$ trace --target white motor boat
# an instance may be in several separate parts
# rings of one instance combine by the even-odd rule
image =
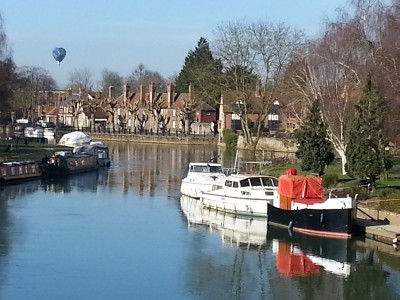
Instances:
[[[278,179],[272,176],[249,174],[232,174],[232,175],[225,177],[223,181],[219,183],[214,183],[210,191],[202,191],[201,200],[204,206],[213,209],[237,215],[242,215],[262,217],[267,217],[268,204],[272,204],[273,202],[278,196],[277,187],[278,189]]]
[[[210,190],[213,184],[216,182],[222,181],[225,177],[223,170],[222,165],[218,163],[200,162],[190,163],[187,172],[186,176],[182,179],[181,186],[181,194],[185,195],[190,197],[199,199],[203,191]]]
[[[44,137],[44,132],[42,127],[33,127],[29,126],[24,128],[24,137],[31,138],[40,138]]]

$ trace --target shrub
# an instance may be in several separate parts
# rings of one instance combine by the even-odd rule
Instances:
[[[332,173],[330,174],[325,174],[322,176],[323,186],[325,188],[333,188],[337,186],[338,182],[339,179],[337,174],[332,174]]]
[[[398,192],[396,189],[392,188],[383,188],[378,190],[377,189],[377,194],[378,198],[383,199],[391,198],[391,195],[397,193],[395,192],[399,193]]]
[[[398,191],[390,193],[389,193],[380,199],[383,200],[387,200],[385,201],[380,201],[379,206],[380,209],[390,211],[396,213],[400,213],[400,192]]]
[[[233,148],[237,146],[238,136],[239,136],[234,130],[230,129],[224,129],[223,132],[223,140],[226,145],[227,148]]]

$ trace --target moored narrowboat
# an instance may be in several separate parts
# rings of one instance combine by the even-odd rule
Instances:
[[[8,183],[21,181],[34,179],[42,176],[42,172],[38,163],[33,161],[18,161],[14,162],[6,162],[0,163],[0,184],[4,184]]]
[[[48,158],[44,158],[41,166],[43,171],[44,175],[50,176],[65,175],[96,170],[100,168],[96,155],[86,154],[73,154],[72,151],[57,151],[52,156]]]

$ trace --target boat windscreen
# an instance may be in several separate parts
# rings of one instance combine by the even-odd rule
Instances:
[[[208,167],[206,166],[193,166],[193,171],[197,173],[208,173]]]
[[[210,168],[210,173],[223,173],[222,167],[220,166],[212,166],[208,167]]]
[[[261,177],[261,178],[263,185],[263,186],[268,187],[277,187],[278,183],[277,179],[270,177]]]
[[[250,186],[249,180],[247,178],[245,179],[240,180],[240,186],[242,187],[246,187]]]

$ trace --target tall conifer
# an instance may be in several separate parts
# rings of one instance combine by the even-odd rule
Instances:
[[[301,169],[305,171],[312,171],[316,173],[320,176],[324,174],[325,169],[334,159],[333,149],[331,143],[327,138],[327,129],[321,117],[320,104],[319,100],[315,100],[310,107],[309,113],[305,121],[298,130],[295,135],[298,143],[298,149],[296,153],[297,158],[301,159]]]
[[[392,161],[390,156],[385,149],[387,142],[383,133],[383,127],[385,104],[382,97],[376,87],[372,82],[370,77],[363,91],[363,94],[356,106],[356,110],[354,118],[349,129],[347,138],[346,155],[347,159],[346,170],[351,177],[356,178],[369,178],[374,185],[377,176],[386,171],[392,167]]]
[[[194,50],[190,50],[187,56],[186,56],[184,64],[180,72],[175,81],[176,90],[179,92],[187,92],[190,83],[192,86],[197,97],[201,98],[201,100],[215,107],[219,102],[220,94],[218,81],[221,77],[222,71],[222,65],[220,61],[214,59],[208,42],[205,38],[201,37],[197,44],[197,46]]]

